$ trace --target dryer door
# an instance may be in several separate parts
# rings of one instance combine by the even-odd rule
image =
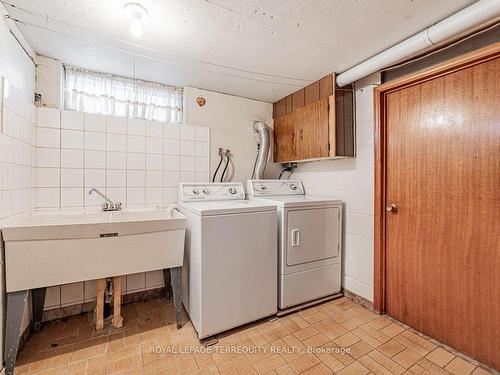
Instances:
[[[340,250],[339,242],[340,236],[340,209],[337,207],[323,207],[321,208],[303,208],[299,210],[289,210],[287,214],[287,229],[286,262],[287,266],[291,266],[337,257]]]

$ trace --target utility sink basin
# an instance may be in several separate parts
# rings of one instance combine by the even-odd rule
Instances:
[[[182,266],[183,260],[186,218],[175,209],[168,209],[85,213],[77,214],[48,214],[34,215],[9,227],[2,228],[3,239],[5,243],[6,291],[11,292],[128,274]]]

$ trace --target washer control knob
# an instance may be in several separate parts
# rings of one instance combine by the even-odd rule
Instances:
[[[199,195],[200,193],[200,191],[199,190],[195,188],[195,189],[192,190],[192,193],[195,195]]]
[[[297,190],[297,185],[295,184],[290,184],[289,186],[292,191],[293,189],[293,191]]]
[[[229,193],[234,195],[234,193],[235,195],[237,191],[236,190],[234,187],[229,187],[229,190],[228,188]]]
[[[205,188],[202,190],[205,195],[208,195],[210,192],[211,191],[207,188]]]

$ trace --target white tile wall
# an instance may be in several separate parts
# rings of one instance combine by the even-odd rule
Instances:
[[[42,173],[37,176],[35,165],[36,151],[35,143],[36,135],[36,109],[32,102],[32,97],[29,97],[7,80],[0,77],[0,228],[23,219],[31,213],[35,206],[35,183],[38,178],[45,177],[47,185],[53,185],[57,176]],[[4,273],[3,265],[0,269],[0,337],[3,337],[5,296]],[[51,143],[50,130],[42,135],[42,142]],[[29,322],[28,310],[26,309],[23,320],[23,327],[27,326]],[[2,243],[0,241],[0,264],[2,264],[4,251]],[[3,358],[3,344],[0,343],[0,362]],[[9,50],[6,54],[10,56],[14,51]],[[45,120],[50,122],[50,118]]]
[[[345,205],[344,266],[343,287],[369,300],[373,301],[373,293],[374,217],[373,209],[374,203],[374,137],[373,89],[380,81],[380,76],[372,75],[356,83],[356,158],[347,160],[331,160],[314,162],[301,165],[290,178],[301,179],[304,183],[307,192],[315,194],[335,196],[344,201]]]
[[[98,210],[103,202],[99,196],[86,194],[91,187],[99,188],[112,199],[121,202],[124,206],[143,207],[177,202],[178,181],[208,181],[210,132],[208,128],[173,125],[156,122],[43,108],[37,108],[37,131],[41,143],[37,144],[36,183],[36,209]],[[44,309],[51,309],[95,300],[95,281],[50,287]],[[146,273],[124,276],[123,286],[125,294],[163,286],[163,275],[160,270]],[[13,199],[6,193],[6,199]]]
[[[0,105],[0,123],[2,124],[0,136],[0,227],[14,222],[31,213],[35,203],[35,182],[38,176],[35,167],[36,150],[35,145],[36,133],[36,111],[31,99],[26,97],[5,78],[3,88],[0,84],[0,97],[4,96],[3,105]],[[52,133],[54,129],[46,128],[47,132],[40,134],[41,142],[45,144],[53,144]],[[46,184],[50,186],[54,184],[57,177],[44,170],[38,178],[46,177]],[[50,164],[50,160],[46,160],[42,157],[42,163]]]

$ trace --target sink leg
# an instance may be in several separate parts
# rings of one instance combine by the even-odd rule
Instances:
[[[102,330],[104,325],[104,298],[106,286],[106,279],[102,278],[104,279],[99,279],[97,282],[97,291],[96,314],[96,327],[96,331]]]
[[[182,303],[181,299],[182,291],[182,267],[176,267],[170,269],[171,279],[171,285],[173,290],[175,310],[176,321],[177,329],[182,328]]]
[[[164,283],[165,289],[166,299],[170,301],[171,299],[171,278],[170,269],[163,269],[163,273]]]
[[[21,331],[21,325],[28,299],[29,291],[25,290],[26,291],[11,292],[7,294],[7,311],[6,322],[5,345],[5,375],[11,375],[14,373],[14,367],[17,355],[17,354]]]
[[[34,332],[40,331],[43,316],[43,312],[45,299],[46,295],[46,287],[40,288],[32,289],[31,294],[32,292],[32,301],[33,321],[32,328]]]
[[[113,289],[114,297],[113,312],[112,325],[116,328],[121,328],[123,325],[123,319],[121,315],[121,276],[113,277]]]

